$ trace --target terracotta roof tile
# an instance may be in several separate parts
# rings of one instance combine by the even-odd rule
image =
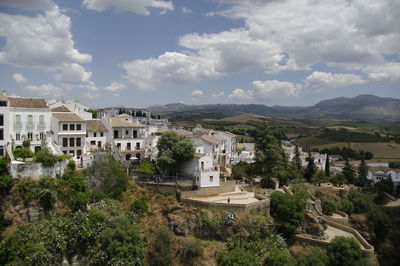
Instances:
[[[106,132],[108,131],[106,127],[104,125],[100,120],[86,120],[87,124],[86,129],[87,132]]]
[[[86,121],[74,113],[53,113],[52,115],[58,120],[62,122],[84,122]]]
[[[8,97],[10,103],[10,107],[14,107],[31,108],[49,108],[45,100],[44,99],[36,98],[31,98],[13,97]]]

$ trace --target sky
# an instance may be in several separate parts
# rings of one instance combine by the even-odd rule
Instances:
[[[180,102],[187,104],[224,103],[251,103],[271,105],[312,105],[321,100],[341,96],[352,97],[361,94],[373,94],[378,96],[400,98],[400,1],[394,0],[170,0],[0,0],[0,89],[5,90],[7,95],[79,100],[90,107],[106,107],[115,106],[138,107]]]

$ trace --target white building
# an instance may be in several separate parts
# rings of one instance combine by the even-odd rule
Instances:
[[[24,140],[30,140],[30,147],[32,151],[37,151],[45,144],[47,132],[50,132],[51,122],[51,112],[47,105],[46,101],[44,99],[34,98],[12,97],[7,97],[9,106],[9,121],[8,128],[9,139],[14,145],[14,147],[22,147]]]
[[[373,181],[373,183],[379,182],[379,181],[388,179],[390,177],[395,185],[396,185],[400,184],[400,169],[395,169],[383,166],[376,166],[374,167],[369,167],[368,170],[368,174],[367,178]]]
[[[86,120],[86,143],[85,141],[86,150],[89,152],[99,149],[103,149],[106,147],[108,130],[100,120]]]
[[[125,158],[125,160],[129,160],[135,156],[139,161],[145,157],[145,131],[143,126],[130,122],[120,119],[112,117],[103,117],[101,120],[107,129],[108,132],[107,137],[107,142],[111,144],[111,148],[118,151],[120,153],[120,157]]]
[[[233,162],[234,153],[236,150],[237,143],[236,142],[236,135],[233,134],[229,132],[215,131],[217,132],[212,132],[211,135],[216,136],[224,140],[223,145],[223,149],[220,150],[221,154],[221,161],[225,160],[226,161],[222,164],[222,161],[220,165],[225,165],[230,164]]]
[[[59,107],[63,107],[67,108],[70,112],[77,114],[80,117],[85,120],[89,120],[92,119],[92,113],[86,111],[90,109],[90,108],[80,103],[79,101],[75,100],[65,100],[67,101],[59,100],[53,100],[48,102],[51,109],[57,108]]]
[[[9,126],[9,104],[8,99],[5,95],[1,94],[0,95],[0,156],[4,156],[6,152],[6,147],[9,140],[10,139],[9,132],[10,127]]]
[[[195,154],[194,158],[185,163],[182,167],[182,171],[187,174],[194,175],[196,178],[196,184],[199,188],[208,187],[214,187],[219,186],[220,182],[220,172],[218,167],[214,166],[212,157],[208,155],[202,154]]]
[[[236,151],[234,155],[234,163],[242,162],[253,163],[255,160],[255,144],[253,143],[238,143],[236,144],[237,148]]]
[[[69,154],[76,160],[80,159],[82,155],[86,153],[85,141],[86,137],[86,121],[80,117],[76,114],[71,112],[53,112],[51,127],[53,133],[52,138],[55,143],[59,146],[61,151],[65,154]]]

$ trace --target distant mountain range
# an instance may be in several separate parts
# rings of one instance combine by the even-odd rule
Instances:
[[[400,99],[379,97],[372,95],[360,95],[352,98],[342,97],[322,101],[312,106],[305,107],[275,106],[268,106],[260,104],[218,104],[196,105],[187,105],[179,103],[170,104],[159,106],[154,106],[148,107],[152,112],[172,117],[196,115],[207,114],[207,113],[220,114],[224,116],[233,116],[247,114],[274,118],[295,119],[316,119],[320,118],[345,120],[370,121],[400,121]]]

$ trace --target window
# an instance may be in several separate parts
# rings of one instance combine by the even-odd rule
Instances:
[[[96,145],[96,141],[91,141],[90,144],[91,146],[95,146]]]
[[[213,182],[213,176],[210,176],[209,179],[210,182]]]
[[[88,137],[88,133],[86,133],[86,137]]]
[[[129,135],[129,130],[126,130],[125,133],[125,135]]]
[[[93,134],[93,137],[96,137],[97,135],[95,131]]]
[[[63,124],[62,127],[64,131],[67,131],[68,129],[68,124]]]
[[[40,140],[44,140],[45,138],[45,133],[44,132],[40,132]]]
[[[67,151],[63,151],[63,154],[67,154]]]
[[[71,138],[69,139],[70,147],[74,147],[75,145],[75,139],[73,138]]]
[[[101,131],[100,136],[103,137],[104,135],[103,131],[102,133]]]
[[[76,127],[77,130],[81,130],[81,124],[77,124]]]
[[[121,143],[117,143],[117,147],[119,151],[121,148]]]
[[[76,146],[81,146],[81,138],[76,138]]]
[[[131,150],[131,143],[127,143],[127,147],[126,148],[127,150]]]
[[[133,132],[133,138],[137,138],[137,131],[135,129]]]
[[[2,113],[0,116],[0,126],[4,126],[4,116]]]
[[[27,120],[28,124],[29,125],[33,125],[33,115],[28,115],[28,122]]]
[[[77,150],[77,157],[79,158],[81,156],[82,152],[82,150]]]
[[[40,125],[44,125],[45,123],[44,119],[44,115],[40,115],[39,118],[39,123]]]
[[[75,156],[75,152],[72,150],[68,152],[70,153],[69,154],[73,157]]]
[[[0,106],[5,107],[3,106],[7,106],[7,102],[5,101],[0,101]]]
[[[28,140],[32,140],[33,139],[33,135],[32,132],[28,132],[27,134],[28,136]]]
[[[16,140],[19,141],[21,140],[21,136],[20,133],[16,133]]]
[[[68,147],[68,138],[63,138],[63,147]]]
[[[138,141],[136,144],[136,149],[140,149],[140,143]]]
[[[75,130],[75,124],[70,124],[70,130],[73,131]]]
[[[0,140],[4,140],[4,134],[3,129],[0,129]]]
[[[114,138],[118,138],[118,130],[114,130]]]

